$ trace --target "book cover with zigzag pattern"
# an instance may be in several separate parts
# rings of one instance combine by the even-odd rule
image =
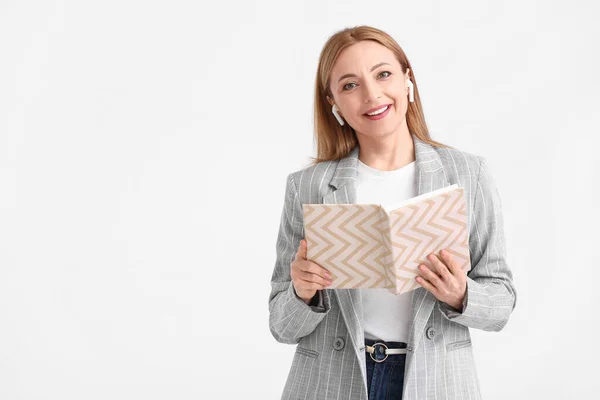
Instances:
[[[432,253],[439,255],[440,250],[447,249],[465,272],[471,270],[467,217],[464,189],[456,184],[389,206],[378,204],[303,204],[305,238],[307,242],[307,259],[329,270],[332,274],[332,284],[326,288],[387,288],[398,296],[422,286],[414,279],[418,275],[418,265],[423,264],[435,271],[432,264],[426,257]]]

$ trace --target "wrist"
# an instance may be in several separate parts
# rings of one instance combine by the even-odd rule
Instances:
[[[304,302],[308,305],[309,305],[316,295],[316,293],[311,297],[306,298],[305,296],[297,292],[295,285],[292,284],[294,291],[295,295]]]
[[[307,298],[302,298],[305,303],[310,306],[316,306],[317,304],[317,302],[318,292],[314,292],[316,293],[311,297],[306,299]]]
[[[447,303],[449,306],[453,308],[459,312],[462,312],[463,306],[463,300],[459,301],[461,302],[451,303]]]

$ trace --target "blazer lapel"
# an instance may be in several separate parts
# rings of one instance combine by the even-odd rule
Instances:
[[[421,195],[451,185],[447,180],[444,168],[437,152],[432,146],[427,143],[420,140],[413,135],[415,145],[416,163],[417,195]],[[419,287],[413,291],[412,306],[412,312],[410,321],[409,331],[408,346],[412,346],[412,353],[407,356],[407,364],[406,369],[410,367],[412,355],[419,345],[426,324],[437,300],[433,294],[423,287]]]
[[[363,320],[363,311],[362,298],[360,290],[352,289],[324,289],[328,292],[335,294],[344,320],[346,324],[352,343],[355,352],[358,358],[365,389],[367,388],[366,365]],[[356,183],[359,146],[357,145],[348,156],[339,161],[330,183],[335,189],[330,193],[323,197],[323,204],[352,204],[356,203]]]
[[[445,176],[445,172],[439,156],[432,146],[411,135],[414,143],[416,164],[417,194],[420,195],[450,185]],[[347,156],[339,161],[329,184],[335,189],[323,197],[323,204],[356,204],[356,185],[358,160],[360,149],[358,144]],[[364,368],[365,360],[364,345],[363,312],[361,291],[354,289],[325,289],[335,293],[344,319],[348,328],[356,353]],[[414,351],[417,347],[423,331],[437,299],[428,291],[421,287],[414,290],[412,307],[411,325],[409,329],[408,345]],[[363,376],[366,385],[366,378],[363,371]]]

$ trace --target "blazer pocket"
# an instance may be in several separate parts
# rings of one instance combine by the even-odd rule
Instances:
[[[471,339],[466,339],[468,340],[464,340],[451,343],[447,344],[446,348],[448,352],[451,351],[462,348],[466,347],[471,346]]]
[[[296,352],[300,354],[305,355],[309,357],[316,358],[319,356],[319,353],[316,351],[309,349],[297,346],[296,348]]]

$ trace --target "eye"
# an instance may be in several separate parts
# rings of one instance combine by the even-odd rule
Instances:
[[[355,85],[355,83],[351,82],[346,84],[345,84],[342,89],[342,90],[346,91],[344,90],[349,90],[353,88],[354,87],[348,87],[348,85]]]
[[[355,85],[357,84],[353,82],[349,82],[342,87],[342,91],[345,91],[350,90],[354,88],[354,86],[348,86],[351,85]],[[383,71],[378,75],[383,78],[387,78],[393,74],[389,71]]]

